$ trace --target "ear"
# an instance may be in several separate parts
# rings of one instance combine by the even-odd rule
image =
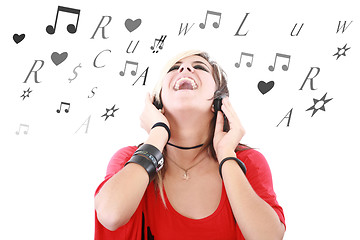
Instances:
[[[211,111],[214,113],[215,112],[214,105],[213,103],[211,106]]]

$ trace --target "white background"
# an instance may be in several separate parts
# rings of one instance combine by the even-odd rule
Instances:
[[[104,178],[108,161],[119,148],[140,143],[146,138],[146,132],[139,127],[139,115],[142,110],[145,92],[151,91],[165,62],[179,52],[190,49],[203,49],[226,70],[229,78],[230,98],[247,131],[243,142],[256,148],[266,156],[272,171],[275,191],[285,214],[287,227],[285,239],[359,239],[358,228],[360,210],[358,157],[359,115],[359,82],[358,63],[360,35],[359,15],[353,1],[299,1],[291,3],[284,1],[219,1],[212,3],[205,1],[99,1],[91,3],[83,1],[38,1],[8,1],[1,9],[1,99],[0,202],[1,209],[0,228],[0,239],[93,239],[94,225],[93,195],[96,188]],[[66,30],[67,24],[75,21],[73,14],[60,13],[55,35],[46,34],[45,27],[54,23],[57,6],[64,6],[81,10],[78,31],[70,35]],[[281,58],[274,73],[267,69],[272,64],[276,53],[291,54],[289,71],[281,71]],[[320,110],[311,118],[312,111],[304,111],[313,105],[313,98],[319,99],[326,93],[330,101],[325,106],[326,112]],[[204,21],[207,9],[222,13],[220,27],[215,30],[210,24],[217,19],[210,15],[205,29],[200,29],[198,24]],[[254,53],[253,67],[249,68],[242,64],[240,68],[234,68],[241,52]],[[137,76],[119,74],[127,60],[140,63]],[[306,83],[303,90],[299,90],[312,66],[320,68],[320,73],[314,80],[314,90]],[[105,29],[107,39],[101,39],[101,30],[90,40],[103,15],[113,19]],[[39,83],[35,83],[33,75],[24,82],[36,59],[46,62],[38,74]],[[127,18],[143,20],[141,26],[130,34],[123,24]],[[151,52],[150,47],[160,35],[167,35],[163,49],[156,54]],[[68,52],[68,58],[57,67],[49,58],[53,52]],[[275,87],[264,96],[256,86],[261,81],[275,81]],[[71,103],[70,113],[55,113],[62,101]],[[181,23],[195,23],[186,35],[178,35]],[[102,115],[115,104],[120,109],[105,121]],[[30,125],[28,134],[15,135],[20,123]],[[296,23],[304,25],[298,37],[293,37],[289,34]],[[249,13],[240,33],[248,32],[247,36],[234,36],[246,13]],[[142,86],[143,77],[132,87],[133,82],[149,67],[146,85]],[[337,60],[333,54],[346,44],[350,49]],[[17,45],[12,38],[15,33],[26,33],[25,39]],[[98,62],[104,68],[95,68],[92,63],[97,54],[106,49],[111,50],[100,55]],[[351,23],[344,33],[337,31],[339,21]],[[125,53],[132,40],[139,43],[134,53]],[[286,119],[276,127],[292,108],[293,109],[289,128]],[[68,79],[74,77],[73,69],[81,63],[77,78],[70,83]],[[32,91],[29,98],[19,98],[29,87]],[[91,115],[87,134],[82,125]],[[92,87],[97,87],[94,98],[89,98]]]

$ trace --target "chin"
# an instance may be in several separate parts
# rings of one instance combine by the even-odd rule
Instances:
[[[167,112],[170,112],[174,114],[179,111],[184,112],[188,111],[193,112],[195,111],[200,113],[201,112],[205,113],[209,111],[211,112],[212,101],[209,101],[205,99],[209,99],[213,96],[208,97],[206,96],[200,96],[200,92],[199,92],[195,90],[179,90],[174,94],[166,96],[163,95],[162,98],[164,106]]]
[[[211,106],[207,104],[208,105],[205,105],[199,104],[199,101],[194,101],[181,101],[176,103],[174,102],[165,106],[166,112],[168,112],[172,114],[187,113],[194,115],[203,114],[207,114],[211,112]]]

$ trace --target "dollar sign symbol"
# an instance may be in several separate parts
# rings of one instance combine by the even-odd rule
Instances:
[[[76,71],[77,68],[81,68],[81,62],[79,65],[74,68],[73,72],[75,75],[72,79],[70,78],[68,79],[70,83],[77,77],[78,73]]]

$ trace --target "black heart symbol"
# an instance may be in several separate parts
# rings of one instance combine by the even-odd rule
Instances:
[[[270,81],[266,83],[267,82],[261,81],[258,84],[258,88],[261,93],[264,94],[265,94],[271,90],[274,86],[274,81]]]
[[[25,37],[25,34],[19,34],[21,35],[15,34],[13,35],[13,39],[16,43],[17,44],[21,42]]]
[[[142,19],[137,19],[134,21],[131,19],[127,19],[125,22],[125,26],[129,32],[131,32],[138,28],[140,25],[142,21],[140,20]]]
[[[54,64],[57,65],[61,64],[68,56],[68,53],[66,52],[64,52],[60,54],[56,52],[53,52],[51,56],[51,58]]]

